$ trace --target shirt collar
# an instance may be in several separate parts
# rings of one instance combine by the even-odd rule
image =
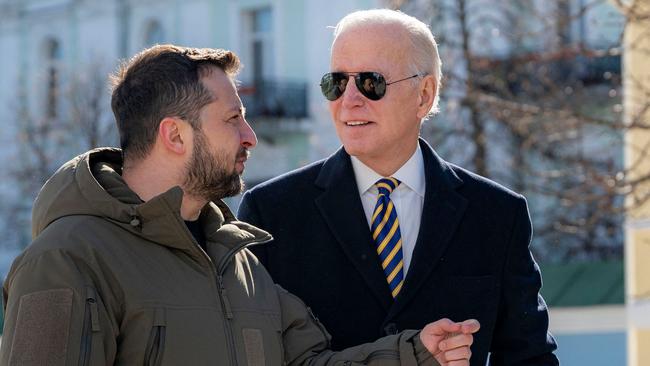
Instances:
[[[398,180],[420,196],[424,198],[425,190],[424,162],[421,149],[418,143],[416,150],[408,161],[391,176]],[[377,181],[383,177],[362,162],[356,156],[351,156],[352,165],[360,195],[362,195],[374,186]]]

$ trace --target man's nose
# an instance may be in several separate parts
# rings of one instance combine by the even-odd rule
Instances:
[[[241,145],[248,149],[252,149],[256,146],[258,141],[256,135],[254,131],[248,122],[244,119],[240,129],[240,133]]]
[[[345,90],[342,96],[341,95],[343,106],[346,107],[350,107],[359,105],[363,103],[363,96],[360,92],[355,82],[355,75],[349,75]]]

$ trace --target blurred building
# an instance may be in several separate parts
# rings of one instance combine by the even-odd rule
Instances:
[[[523,1],[475,0],[413,0],[409,1],[363,0],[0,0],[0,113],[6,122],[0,132],[0,147],[7,167],[40,163],[38,153],[48,158],[43,170],[49,171],[89,146],[65,138],[77,134],[84,124],[71,127],[64,122],[76,118],[75,108],[97,109],[95,116],[108,134],[100,136],[99,144],[117,143],[108,101],[111,97],[104,79],[120,61],[155,43],[173,43],[186,46],[224,48],[238,52],[244,65],[240,78],[240,91],[249,119],[260,141],[246,167],[245,178],[249,186],[332,153],[339,145],[318,85],[321,77],[328,70],[332,28],[349,11],[394,5],[430,24],[439,42],[446,76],[443,82],[441,113],[426,123],[423,134],[446,159],[473,169],[466,141],[456,136],[467,131],[461,123],[469,117],[465,104],[468,59],[459,45],[464,34],[458,15],[458,4],[466,4],[466,28],[471,31],[468,45],[474,69],[475,87],[485,92],[493,91],[495,82],[505,83],[510,95],[517,96],[526,86],[520,77],[527,73],[529,80],[539,80],[539,70],[546,70],[544,76],[559,82],[565,81],[586,86],[587,100],[596,95],[610,95],[609,82],[621,73],[621,53],[601,51],[616,49],[623,27],[623,17],[607,3],[584,0]],[[606,343],[618,350],[626,344],[621,322],[620,295],[601,301],[566,300],[568,296],[589,295],[589,291],[559,291],[590,271],[550,267],[544,267],[545,291],[553,310],[552,328],[558,332],[562,357],[579,360],[583,352]],[[559,203],[526,189],[534,172],[512,169],[519,152],[493,117],[482,119],[486,140],[497,142],[490,145],[488,164],[491,177],[527,195],[536,229],[548,224],[547,212],[558,211]],[[16,250],[29,242],[29,206],[38,187],[23,187],[28,180],[37,181],[43,177],[26,175],[15,179],[0,179],[0,229],[6,254],[0,256],[0,273],[3,277]],[[582,147],[585,156],[600,154],[622,164],[621,136],[587,130]],[[612,99],[591,98],[590,107],[596,115],[610,113]],[[620,267],[600,273],[603,282],[612,281],[620,291]],[[603,310],[601,326],[588,327],[590,320],[578,316],[595,309],[598,318]],[[100,83],[101,97],[79,101],[79,96],[87,96],[94,83]],[[47,133],[43,141],[29,141],[26,132]],[[620,224],[610,235],[613,241],[623,241]],[[545,161],[530,159],[533,167],[544,168]],[[553,237],[557,245],[568,245],[563,237]],[[8,205],[18,197],[21,205]],[[236,209],[237,197],[228,203]],[[581,365],[573,360],[565,365]]]
[[[621,74],[621,38],[625,23],[624,15],[607,1],[556,0],[550,1],[443,0],[438,1],[412,0],[403,5],[412,14],[425,14],[439,41],[445,76],[443,80],[441,113],[423,125],[423,134],[446,159],[491,178],[527,196],[535,229],[534,252],[542,259],[556,261],[622,258],[623,238],[623,214],[601,207],[620,208],[624,199],[603,182],[612,181],[612,173],[623,169],[623,134],[621,128],[611,127],[622,119]]]
[[[250,118],[262,140],[246,176],[253,182],[304,164],[316,156],[322,156],[331,150],[333,141],[323,141],[319,124],[328,124],[318,88],[319,77],[328,69],[331,27],[344,14],[355,9],[380,6],[379,1],[332,1],[325,3],[319,1],[225,0],[165,0],[161,1],[133,0],[100,1],[88,0],[38,0],[18,1],[0,0],[0,44],[9,56],[0,60],[0,112],[10,118],[16,114],[16,106],[24,100],[32,114],[50,117],[67,118],[65,94],[73,76],[82,73],[106,74],[114,69],[118,61],[131,56],[143,48],[156,43],[170,43],[198,47],[219,47],[235,50],[240,56],[245,66],[241,75],[241,92]],[[5,131],[3,138],[7,141],[14,139],[10,131]]]
[[[0,45],[6,57],[0,58],[0,115],[5,116],[5,127],[0,132],[0,145],[8,164],[19,166],[29,163],[40,167],[45,178],[61,163],[89,147],[79,143],[72,143],[69,137],[85,128],[85,124],[70,126],[67,122],[77,117],[74,110],[100,109],[94,117],[109,132],[97,140],[98,145],[117,144],[117,139],[109,106],[110,94],[105,78],[120,61],[153,44],[172,43],[187,46],[231,49],[241,56],[244,67],[240,76],[240,94],[247,109],[247,116],[260,141],[247,165],[245,180],[251,185],[330,154],[338,145],[319,86],[320,77],[328,70],[332,27],[344,14],[357,9],[380,7],[385,3],[379,0],[335,1],[268,0],[117,0],[0,0]],[[17,223],[6,228],[15,234],[9,239],[24,245],[29,241],[29,206],[43,178],[32,172],[21,171],[17,178],[0,181],[0,197],[14,198],[27,195],[19,209],[7,214]],[[89,102],[78,97],[88,95],[87,88],[98,86],[102,94]],[[232,207],[238,205],[236,198],[229,201]],[[38,184],[24,189],[30,180]]]
[[[326,104],[319,91],[319,79],[328,69],[332,27],[345,14],[353,10],[380,7],[395,4],[430,24],[439,40],[448,83],[443,88],[443,112],[426,125],[451,126],[464,117],[455,105],[464,90],[449,76],[464,77],[463,59],[455,45],[460,33],[455,7],[460,2],[445,0],[388,1],[384,0],[327,1],[275,0],[19,0],[0,0],[0,45],[6,54],[0,61],[0,112],[9,122],[0,133],[0,145],[16,164],[30,147],[15,143],[21,131],[15,129],[27,112],[31,119],[58,121],[70,120],[74,94],[85,93],[77,86],[80,79],[103,83],[105,76],[115,68],[118,62],[155,43],[172,43],[197,47],[219,47],[235,50],[243,61],[240,93],[260,141],[249,163],[245,178],[251,185],[330,154],[339,144],[330,125]],[[494,0],[467,0],[468,23],[472,33],[469,45],[477,68],[497,72],[506,80],[514,59],[534,68],[550,68],[558,79],[573,77],[581,82],[599,81],[607,70],[620,70],[620,56],[599,55],[589,58],[575,56],[578,47],[596,50],[608,49],[619,40],[622,22],[606,4],[591,6],[581,16],[574,16],[585,4],[585,0],[502,2]],[[449,143],[436,144],[446,158],[466,166],[467,149],[458,149],[452,137]],[[518,190],[519,184],[503,172],[497,161],[509,153],[494,146],[493,177]],[[103,123],[111,125],[108,88],[104,88],[100,106],[105,112]],[[0,192],[14,190],[16,185],[5,183]],[[69,155],[61,151],[54,167]],[[514,79],[510,88],[515,92],[520,87]],[[113,136],[99,142],[115,144]],[[85,151],[86,146],[74,146],[71,150]],[[499,141],[501,136],[490,136],[490,141]],[[541,199],[535,206],[544,207]]]

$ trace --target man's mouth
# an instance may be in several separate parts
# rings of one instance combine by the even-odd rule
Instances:
[[[248,149],[242,148],[237,155],[237,159],[236,157],[237,162],[242,162],[242,163],[246,161],[250,155],[250,151]]]
[[[236,158],[236,164],[241,164],[242,168],[242,172],[250,153],[251,152],[246,149],[241,149]]]
[[[361,126],[366,125],[372,122],[366,121],[348,121],[344,123],[347,125],[345,126]]]

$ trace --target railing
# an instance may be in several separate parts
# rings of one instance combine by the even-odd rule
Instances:
[[[239,93],[245,108],[247,117],[262,117],[292,119],[299,119],[308,117],[307,108],[307,85],[303,82],[273,81],[269,80],[262,80],[248,85],[244,84],[239,89]]]
[[[587,51],[578,52],[570,52],[547,54],[535,53],[503,59],[478,58],[474,60],[475,70],[474,83],[483,90],[491,92],[498,92],[495,86],[503,82],[512,94],[519,94],[524,87],[520,81],[524,80],[528,81],[528,88],[540,88],[557,87],[573,82],[579,81],[585,84],[596,84],[609,82],[610,78],[614,77],[618,78],[621,74],[621,56],[617,54],[604,54],[603,52]]]

